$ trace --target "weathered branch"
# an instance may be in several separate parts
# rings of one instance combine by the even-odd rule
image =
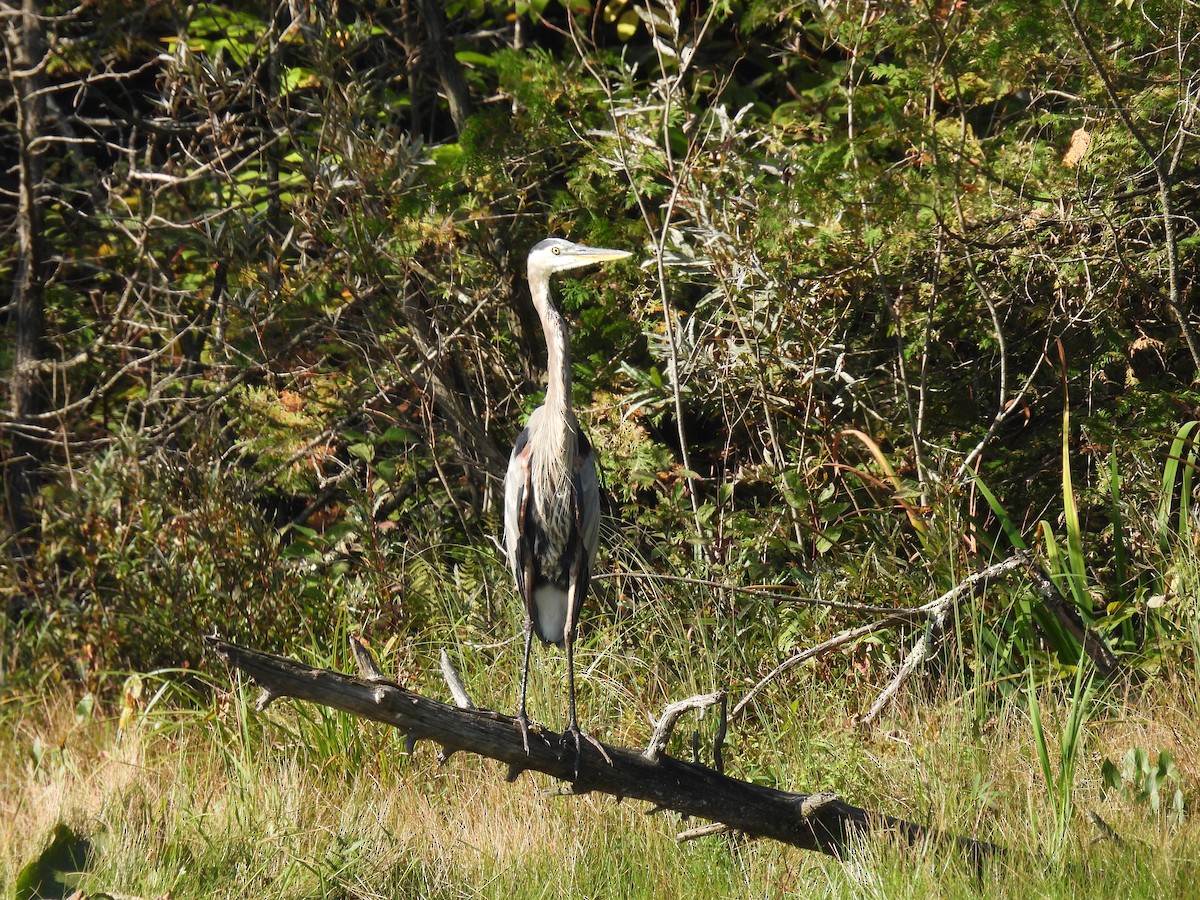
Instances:
[[[885,707],[889,704],[905,681],[926,661],[931,657],[940,639],[950,615],[961,597],[983,581],[1003,575],[1027,563],[1025,554],[1019,553],[1007,559],[986,568],[968,577],[930,604],[922,608],[929,611],[929,620],[926,628],[888,686],[878,695],[867,712],[857,721],[859,726],[868,727],[875,723]]]
[[[724,691],[710,694],[696,696],[672,703],[664,711],[656,726],[644,755],[648,761],[655,762],[665,750],[678,720],[683,713],[691,709],[703,710],[720,703],[725,699]]]
[[[684,842],[697,839],[703,837],[730,833],[730,829],[726,826],[720,823],[710,824],[686,830],[677,834],[676,837],[677,841]]]
[[[1019,551],[1007,559],[976,572],[935,600],[920,607],[907,610],[894,610],[876,621],[844,630],[828,640],[793,654],[755,684],[730,712],[729,719],[736,720],[760,692],[778,677],[801,663],[854,643],[866,636],[885,629],[908,623],[921,616],[928,616],[926,628],[891,681],[876,698],[866,713],[856,723],[864,727],[872,725],[911,675],[932,656],[954,608],[969,591],[984,581],[1006,575],[1021,566],[1029,573],[1034,588],[1052,614],[1078,641],[1101,675],[1107,677],[1115,672],[1118,664],[1103,638],[1087,627],[1074,610],[1066,604],[1052,582],[1031,559],[1028,551]]]
[[[447,752],[465,750],[500,761],[516,771],[539,771],[571,783],[572,793],[598,792],[645,801],[655,806],[723,824],[729,829],[836,856],[843,854],[856,836],[896,835],[911,843],[937,840],[940,836],[917,824],[855,807],[830,794],[805,795],[769,788],[726,776],[708,767],[660,754],[652,761],[638,750],[605,745],[611,764],[586,741],[581,745],[577,779],[575,753],[562,751],[560,735],[538,730],[526,753],[516,719],[491,711],[455,707],[417,694],[379,676],[373,661],[364,665],[365,646],[357,643],[355,653],[369,679],[314,668],[285,658],[242,647],[212,636],[205,642],[226,661],[253,679],[271,699],[285,696],[316,703],[399,728],[406,733],[409,747],[418,740],[433,740]],[[977,867],[1001,848],[968,838],[949,838]]]
[[[1081,646],[1083,653],[1087,655],[1102,677],[1109,677],[1117,671],[1119,663],[1104,639],[1084,622],[1076,608],[1065,601],[1062,595],[1051,579],[1040,567],[1026,558],[1026,568],[1035,591],[1058,622]]]
[[[451,662],[447,653],[443,648],[440,655],[440,664],[444,679],[458,707],[464,709],[476,709]]]

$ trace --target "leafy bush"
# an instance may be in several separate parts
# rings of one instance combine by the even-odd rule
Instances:
[[[1152,573],[1166,559],[1186,581],[1186,528],[1153,554],[1164,532],[1143,515],[1162,467],[1162,435],[1176,435],[1198,397],[1188,385],[1200,365],[1186,305],[1199,252],[1187,126],[1194,99],[1177,73],[1197,71],[1198,42],[1170,39],[1153,22],[1177,21],[1179,36],[1198,33],[1194,3],[1089,6],[1082,21],[1051,3],[710,5],[702,11],[651,1],[587,23],[581,6],[520,5],[515,20],[491,5],[465,0],[441,8],[473,112],[459,123],[440,98],[448,90],[414,9],[348,3],[296,12],[259,4],[134,12],[101,3],[53,20],[63,49],[48,72],[53,99],[96,133],[40,147],[50,168],[45,184],[45,398],[67,398],[38,418],[46,516],[36,568],[5,585],[41,622],[21,642],[59,637],[85,668],[197,661],[196,636],[215,620],[274,644],[371,594],[392,605],[395,584],[428,583],[466,571],[485,586],[501,570],[493,556],[455,559],[460,547],[489,547],[508,442],[540,393],[543,346],[522,281],[523,250],[547,233],[644,250],[645,262],[558,286],[574,330],[576,401],[601,455],[620,529],[615,570],[856,594],[876,604],[914,604],[927,589],[947,588],[1004,544],[971,485],[986,483],[1021,541],[1039,519],[1051,574],[1080,611],[1113,628],[1122,652],[1143,653],[1150,598],[1184,594]],[[838,623],[758,597],[712,600],[679,590],[658,604],[667,623],[715,622],[759,660]],[[979,606],[977,653],[1017,672],[1039,646],[1020,643],[1031,597],[1020,589]],[[469,592],[459,606],[417,589],[399,603],[399,627],[420,631],[443,608],[449,620],[492,630],[507,612]],[[1190,652],[1177,623],[1165,631],[1168,655]],[[4,419],[2,440],[24,433]],[[17,156],[18,131],[0,134]],[[1059,343],[1058,372],[1044,361]]]
[[[250,477],[207,459],[196,448],[190,453],[146,452],[130,441],[93,456],[85,467],[73,472],[73,483],[46,491],[46,519],[39,569],[43,577],[17,626],[27,637],[37,635],[36,656],[23,661],[35,670],[59,660],[68,661],[87,683],[108,671],[197,666],[202,658],[201,638],[215,630],[241,639],[280,645],[285,635],[326,633],[330,626],[328,607],[333,598],[310,566],[290,564],[283,558],[279,531],[270,512],[256,505]]]

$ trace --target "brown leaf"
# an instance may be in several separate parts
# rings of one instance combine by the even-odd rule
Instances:
[[[299,393],[286,389],[280,392],[279,397],[280,404],[286,411],[294,413],[300,411],[304,405],[304,399]]]
[[[1080,163],[1090,144],[1091,136],[1087,130],[1080,128],[1073,132],[1068,148],[1062,159],[1062,164],[1069,168],[1074,168]]]

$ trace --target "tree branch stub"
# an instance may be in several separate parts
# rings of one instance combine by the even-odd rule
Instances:
[[[679,719],[684,712],[692,709],[703,710],[721,703],[725,696],[724,692],[716,692],[710,694],[700,695],[674,702],[667,706],[657,724],[646,750],[643,755],[650,762],[656,761],[665,749]]]

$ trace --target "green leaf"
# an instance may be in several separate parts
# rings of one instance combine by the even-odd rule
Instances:
[[[635,11],[631,10],[626,10],[618,19],[616,25],[616,30],[618,38],[623,42],[627,42],[636,34],[639,27],[640,21],[639,17]]]
[[[17,900],[60,900],[74,893],[78,875],[86,870],[92,851],[91,841],[79,836],[66,824],[59,822],[55,827],[49,845],[36,857],[23,866],[16,880],[14,896]]]
[[[457,61],[465,65],[475,65],[487,67],[495,67],[496,63],[495,59],[491,56],[474,51],[466,50],[454,53]]]
[[[1026,543],[999,500],[983,481],[979,475],[972,473],[973,479],[977,488],[984,498],[992,512],[999,521],[1005,534],[1014,548],[1020,550],[1027,549]]]
[[[1029,671],[1028,698],[1028,706],[1032,733],[1040,765],[1047,788],[1051,793],[1055,793],[1055,780],[1050,761],[1046,736],[1041,722],[1039,706],[1036,697],[1036,687],[1034,683],[1032,667]]]
[[[1113,530],[1113,552],[1117,599],[1122,602],[1128,601],[1126,552],[1124,538],[1124,525],[1120,508],[1121,492],[1121,476],[1118,468],[1116,448],[1115,445],[1110,455],[1110,479],[1111,519]]]
[[[1103,797],[1109,790],[1118,791],[1122,788],[1123,782],[1120,770],[1110,759],[1105,758],[1102,764],[1101,772],[1102,778],[1101,796]]]
[[[382,442],[392,443],[415,444],[420,443],[420,439],[417,434],[408,429],[396,426],[387,429],[383,434],[381,438]]]
[[[319,85],[319,78],[313,70],[302,67],[289,67],[284,72],[281,78],[280,89],[281,94],[288,95],[303,87],[314,87]],[[297,156],[295,162],[299,162],[298,155],[290,154],[292,156]]]
[[[376,449],[373,443],[362,442],[352,444],[347,447],[347,451],[350,455],[367,462],[371,462],[374,458]]]
[[[1062,486],[1067,549],[1067,567],[1063,574],[1070,584],[1070,593],[1079,609],[1087,613],[1091,606],[1087,591],[1087,572],[1083,554],[1081,525],[1073,486],[1070,459],[1070,419],[1069,404],[1064,404],[1062,419]]]
[[[1184,448],[1193,442],[1193,434],[1200,421],[1192,420],[1180,427],[1171,443],[1163,470],[1157,520],[1160,546],[1166,555],[1171,555],[1169,520],[1176,493],[1176,483],[1179,478],[1180,463],[1184,461]],[[1184,508],[1189,504],[1183,502]],[[1190,455],[1194,455],[1194,449]]]
[[[458,163],[463,157],[464,152],[461,144],[457,143],[449,143],[436,146],[430,149],[429,154],[432,159],[436,162],[443,165],[453,165]]]

